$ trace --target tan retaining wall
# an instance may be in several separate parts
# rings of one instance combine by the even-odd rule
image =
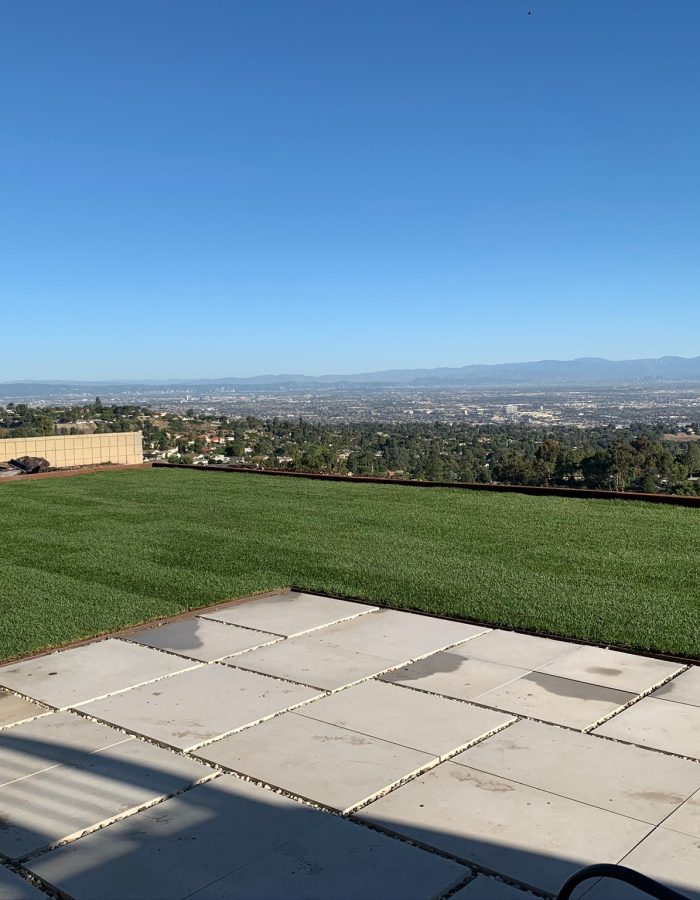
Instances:
[[[103,464],[109,462],[116,464],[137,464],[143,462],[142,433],[139,431],[70,436],[70,435],[24,438],[0,439],[0,462],[27,455],[46,458],[51,466],[57,468]]]

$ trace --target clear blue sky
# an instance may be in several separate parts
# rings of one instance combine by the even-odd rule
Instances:
[[[279,372],[319,373],[602,355],[614,358],[700,354],[700,3],[696,0],[437,0],[162,0],[26,0],[3,3],[0,18],[0,303],[18,315],[1,327],[0,379],[224,376]]]

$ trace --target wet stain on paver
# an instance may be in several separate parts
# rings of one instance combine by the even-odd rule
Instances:
[[[668,803],[679,805],[684,802],[687,798],[683,795],[671,792],[657,791],[629,791],[624,794],[629,797],[651,802]]]
[[[607,676],[615,676],[623,674],[621,669],[597,666],[586,667],[586,671],[592,674]]]
[[[465,661],[464,657],[448,652],[439,652],[432,656],[390,673],[386,678],[392,682],[413,681],[432,676],[436,674],[444,674],[456,672]]]
[[[563,677],[534,672],[525,676],[520,680],[533,684],[553,695],[574,699],[589,700],[599,700],[604,699],[623,703],[634,695],[628,692],[623,692],[615,689],[573,680]]]

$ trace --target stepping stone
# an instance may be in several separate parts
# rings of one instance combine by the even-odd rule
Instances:
[[[212,664],[148,685],[85,705],[83,709],[89,715],[129,731],[161,742],[181,750],[190,750],[208,741],[259,721],[318,696],[319,692],[309,688],[222,665]]]
[[[333,690],[350,685],[385,671],[397,664],[394,660],[340,647],[324,642],[319,642],[311,636],[303,636],[224,660],[225,664],[285,679],[324,690]]]
[[[678,702],[700,707],[700,666],[693,666],[653,693],[653,698]]]
[[[245,651],[279,641],[280,636],[237,627],[203,618],[191,618],[172,623],[145,629],[130,635],[128,640],[205,662],[211,662]]]
[[[530,670],[546,664],[577,649],[578,645],[563,641],[496,629],[473,639],[467,644],[454,648],[452,652],[474,659],[503,664]]]
[[[452,895],[451,900],[535,900],[533,894],[518,889],[494,878],[479,875],[458,892]]]
[[[78,837],[87,829],[95,828],[151,802],[180,790],[214,774],[213,770],[197,762],[138,740],[132,739],[95,753],[84,752],[76,762],[75,753],[70,765],[61,764],[0,787],[0,806],[4,825],[0,831],[0,852],[13,859],[20,859],[55,842]]]
[[[700,839],[700,791],[691,797],[682,805],[663,823],[664,827],[672,830],[681,832],[695,837]]]
[[[296,592],[253,600],[226,608],[201,614],[206,618],[288,637],[299,635],[335,623],[367,614],[378,608],[335,598]]]
[[[552,675],[635,693],[643,693],[650,690],[656,685],[683,669],[682,665],[667,661],[589,646],[582,646],[570,653],[548,664],[539,667],[539,671]]]
[[[193,895],[192,900],[296,900],[303,897],[307,900],[384,900],[422,897],[427,898],[442,896],[456,883],[462,880],[469,870],[459,864],[375,832],[334,815],[327,822],[284,844]],[[521,894],[516,900],[535,900],[531,895]],[[508,900],[508,895],[492,895],[495,900],[500,896]]]
[[[595,729],[595,733],[640,745],[700,760],[700,707],[650,697],[646,697]]]
[[[496,730],[515,720],[511,716],[437,696],[399,687],[379,681],[372,680],[310,703],[297,712],[301,715],[441,757]]]
[[[434,756],[291,713],[288,713],[202,748],[196,756],[300,797],[340,811],[346,812],[399,781],[417,772],[433,762]]]
[[[51,710],[47,708],[19,697],[7,691],[0,689],[0,729],[47,713]]]
[[[128,735],[69,712],[58,712],[15,726],[0,733],[0,786],[59,765],[76,765],[88,755],[134,739]]]
[[[312,828],[325,826],[332,820],[330,815],[231,776],[224,775],[154,806],[32,860],[27,867],[67,895],[84,900],[142,900],[146,898],[186,898],[286,842],[298,842]]]
[[[622,865],[640,872],[683,894],[689,900],[700,900],[700,843],[696,838],[674,832],[660,826],[620,861]],[[642,894],[631,887],[608,879],[601,879],[585,895],[586,900],[640,900],[648,900],[648,894]]]
[[[46,894],[16,874],[0,864],[0,900],[42,900],[46,900]]]
[[[397,662],[407,662],[438,651],[488,632],[489,628],[477,626],[392,610],[379,610],[368,615],[329,627],[308,639],[324,642],[350,650],[393,659]]]
[[[34,699],[61,709],[67,708],[193,667],[193,662],[120,640],[109,639],[31,659],[0,668],[0,684]]]
[[[548,722],[582,730],[592,725],[632,700],[635,694],[540,673],[534,672],[518,680],[478,696],[480,704]]]
[[[593,807],[450,762],[445,762],[368,805],[356,817],[430,847],[438,849],[539,890],[556,893],[565,879],[582,866],[594,863],[617,862],[652,829],[649,825]]]
[[[454,757],[453,762],[579,801],[652,824],[659,824],[700,787],[700,765],[587,734],[582,734],[531,721],[522,720]]]
[[[463,700],[472,700],[486,692],[520,678],[528,674],[528,670],[497,663],[467,658],[450,650],[435,654],[382,676],[380,680],[399,685],[403,685],[432,693]]]

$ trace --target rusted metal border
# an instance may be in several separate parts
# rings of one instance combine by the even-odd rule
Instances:
[[[536,496],[551,496],[578,499],[594,499],[636,501],[700,508],[700,496],[690,496],[669,494],[613,491],[580,488],[550,487],[488,483],[423,481],[404,479],[393,479],[370,476],[348,476],[325,473],[312,473],[271,469],[255,469],[239,466],[205,466],[154,461],[151,467],[195,470],[198,471],[273,476],[337,482],[348,484],[369,484],[394,485],[423,488],[442,488],[501,493],[515,493]]]

